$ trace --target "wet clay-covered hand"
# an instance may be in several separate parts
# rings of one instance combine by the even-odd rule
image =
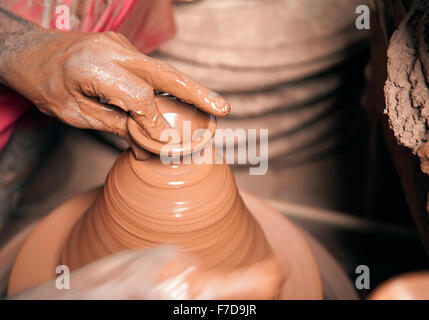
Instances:
[[[269,262],[262,262],[251,267],[224,274],[200,270],[194,259],[180,252],[177,248],[162,246],[158,248],[135,251],[124,251],[97,261],[71,273],[69,284],[70,288],[59,290],[56,286],[56,280],[46,283],[12,297],[10,299],[241,299],[269,299],[274,297],[279,289],[278,272],[276,265]],[[67,283],[62,280],[61,285]]]
[[[115,32],[97,33],[67,32],[55,32],[42,29],[26,21],[23,26],[17,26],[18,30],[9,35],[0,34],[5,37],[0,58],[0,81],[18,92],[33,102],[42,112],[54,116],[75,127],[100,130],[114,133],[130,141],[127,129],[127,120],[130,116],[149,133],[152,138],[159,140],[161,131],[169,125],[159,112],[154,99],[154,89],[170,93],[180,99],[216,116],[222,116],[229,113],[229,105],[217,94],[205,88],[166,63],[149,57],[141,53],[123,36]]]

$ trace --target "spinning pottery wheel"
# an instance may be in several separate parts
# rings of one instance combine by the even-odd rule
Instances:
[[[61,262],[62,249],[74,225],[90,206],[96,197],[98,190],[93,190],[71,199],[46,216],[25,241],[15,261],[10,278],[8,290],[8,295],[13,295],[24,290],[56,278],[55,269]],[[244,192],[240,192],[243,200],[264,231],[270,244],[280,260],[286,261],[293,267],[282,289],[281,299],[322,299],[322,284],[317,263],[312,252],[300,231],[280,213],[272,208],[256,197]],[[45,236],[50,233],[50,238]]]
[[[215,151],[210,148],[211,162],[199,164],[189,162],[164,164],[158,156],[152,156],[144,161],[138,161],[128,149],[122,154],[111,169],[103,187],[80,195],[67,201],[52,212],[42,221],[25,241],[15,261],[10,278],[8,292],[11,295],[55,278],[55,270],[58,265],[65,264],[73,271],[101,258],[123,250],[150,248],[167,243],[176,245],[197,258],[202,267],[222,273],[257,268],[261,265],[269,266],[270,275],[278,285],[269,289],[269,297],[287,299],[322,299],[321,279],[317,263],[305,239],[282,215],[255,197],[245,193],[239,193],[228,165],[214,163]],[[156,102],[166,119],[174,118],[170,125],[175,128],[177,123],[190,117],[193,124],[192,130],[201,129],[198,124],[205,126],[211,122],[194,120],[208,116],[196,109],[184,116],[182,103],[177,102],[176,117],[170,117],[175,112],[170,100],[163,98]]]

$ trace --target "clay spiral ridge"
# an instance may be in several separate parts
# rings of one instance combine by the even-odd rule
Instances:
[[[130,151],[126,151],[120,156],[108,175],[105,185],[92,206],[75,225],[63,250],[63,262],[73,270],[105,256],[127,249],[146,248],[168,243],[178,245],[198,257],[202,265],[210,269],[229,270],[249,265],[265,258],[271,254],[271,250],[260,227],[245,206],[240,196],[230,169],[226,164],[163,164],[157,156],[145,161],[137,161]]]

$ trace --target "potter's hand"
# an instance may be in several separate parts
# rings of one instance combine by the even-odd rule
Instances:
[[[229,106],[219,95],[203,87],[168,64],[140,53],[124,36],[113,32],[100,33],[54,32],[43,30],[26,21],[21,29],[8,37],[1,28],[7,28],[0,22],[0,36],[6,37],[5,45],[0,47],[0,81],[18,92],[30,100],[44,113],[55,116],[72,126],[107,131],[123,137],[130,141],[127,130],[127,119],[129,115],[148,132],[152,138],[159,140],[161,131],[169,125],[159,112],[154,99],[154,89],[170,93],[180,99],[214,115],[221,116],[228,114]]]
[[[16,295],[11,299],[232,299],[236,298],[249,299],[268,299],[274,297],[278,289],[281,278],[276,265],[268,262],[263,262],[259,265],[227,274],[221,274],[201,271],[193,259],[181,253],[176,248],[162,246],[157,248],[134,251],[125,251],[97,261],[71,273],[70,282],[70,289],[57,290],[54,280]]]

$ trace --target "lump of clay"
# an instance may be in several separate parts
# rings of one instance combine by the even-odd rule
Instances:
[[[92,205],[74,226],[63,249],[62,262],[73,271],[104,257],[125,250],[150,248],[165,244],[176,245],[197,258],[198,266],[208,274],[212,274],[214,278],[222,272],[227,277],[242,274],[255,274],[254,270],[260,270],[261,277],[267,277],[264,271],[269,270],[268,297],[277,297],[283,281],[283,271],[266,239],[262,229],[248,210],[240,196],[230,169],[226,164],[215,164],[215,153],[213,148],[204,148],[207,163],[197,164],[188,156],[182,156],[180,163],[163,163],[157,154],[144,161],[138,161],[130,150],[126,150],[118,159],[110,171],[103,189],[99,193]],[[181,121],[188,120],[192,121],[192,129],[204,127],[212,128],[215,124],[201,111],[183,107],[181,102],[162,97],[157,99],[158,106],[163,115],[174,119],[167,119],[175,130],[182,128]],[[137,139],[143,134],[134,134],[132,138]]]
[[[76,224],[71,233],[63,251],[63,263],[74,270],[101,258],[123,250],[154,247],[165,243],[178,245],[198,258],[199,262],[204,269],[220,272],[229,271],[250,267],[255,264],[268,261],[277,262],[261,228],[243,203],[230,170],[226,164],[163,164],[159,157],[154,156],[145,161],[137,161],[128,149],[120,156],[110,172],[103,190],[99,194],[94,203]],[[281,284],[281,274],[277,283]]]
[[[261,229],[244,205],[239,195],[232,175],[227,165],[205,164],[177,164],[164,165],[158,157],[152,157],[146,161],[137,161],[130,151],[126,151],[119,158],[109,173],[104,189],[99,195],[94,204],[77,224],[71,234],[64,252],[64,263],[73,270],[107,255],[126,249],[151,247],[166,243],[179,244],[195,255],[199,256],[204,264],[209,267],[234,268],[265,258],[271,252]]]

